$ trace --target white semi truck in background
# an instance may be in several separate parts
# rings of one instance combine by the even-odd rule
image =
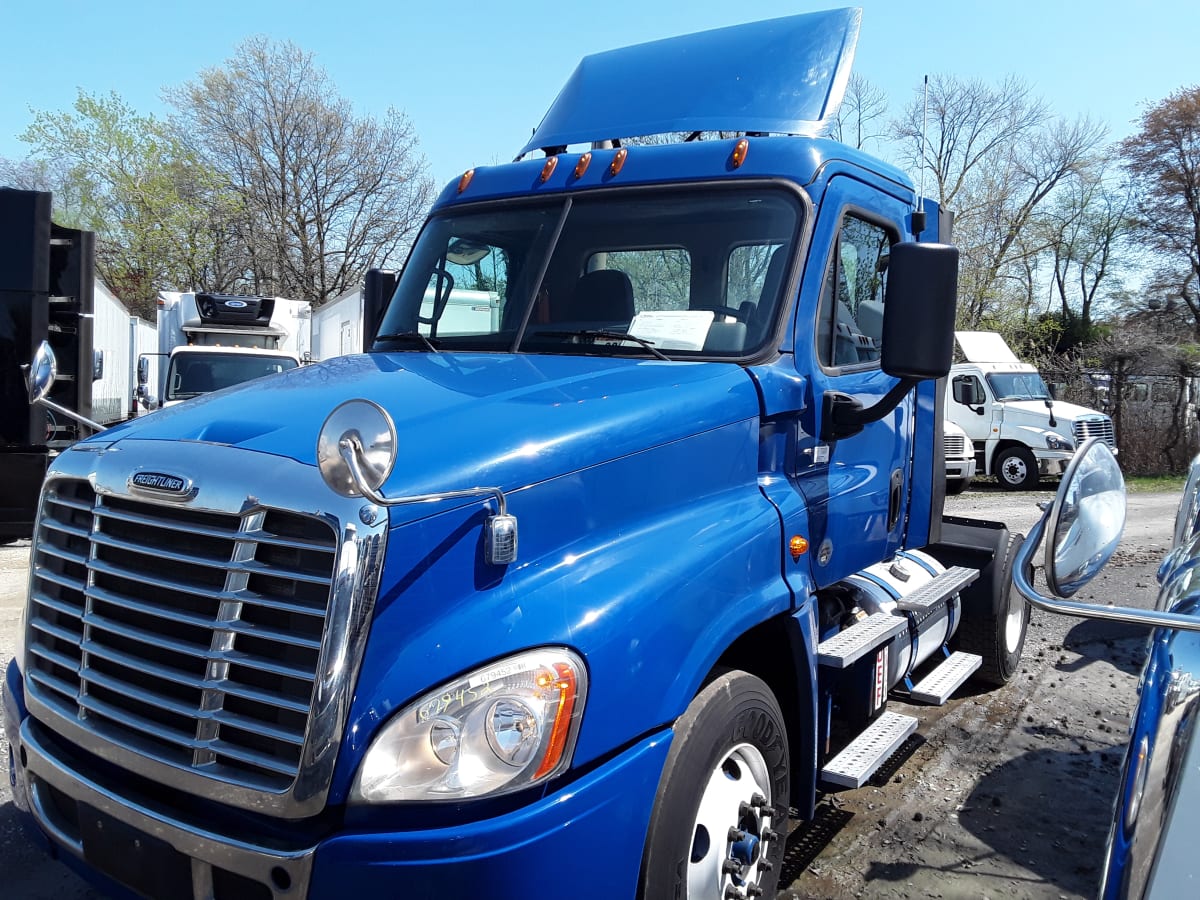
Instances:
[[[159,377],[151,378],[149,355],[143,357],[139,371],[143,404],[149,408],[167,407],[205,393],[297,367],[311,356],[310,328],[311,306],[308,302],[280,298],[200,292],[161,291],[158,300],[158,347]]]
[[[1101,412],[1053,399],[1036,367],[1018,359],[999,333],[958,330],[955,334],[957,347],[966,361],[953,365],[947,383],[945,418],[963,429],[974,446],[978,474],[996,476],[1001,487],[1010,490],[1035,490],[1040,476],[1061,476],[1078,447],[1089,437],[1101,438],[1116,452],[1112,420]]]

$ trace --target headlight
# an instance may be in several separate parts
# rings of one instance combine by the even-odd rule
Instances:
[[[1062,451],[1074,451],[1075,448],[1073,442],[1055,433],[1047,433],[1045,440],[1047,448],[1051,450]]]
[[[343,438],[352,439],[357,450],[359,466],[370,490],[377,490],[390,474],[397,452],[396,430],[391,418],[381,407],[367,400],[355,399],[341,404],[327,417],[318,436],[317,451],[318,467],[325,482],[340,495],[348,497],[361,496],[346,462],[341,456],[339,444]]]
[[[563,647],[526,651],[476,670],[425,695],[398,712],[374,738],[360,766],[352,792],[352,801],[368,803],[462,799],[507,793],[555,776],[569,767],[586,698],[587,678],[581,659]]]

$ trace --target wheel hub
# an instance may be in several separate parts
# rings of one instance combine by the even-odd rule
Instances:
[[[771,794],[768,768],[760,751],[751,744],[740,744],[729,750],[713,770],[703,791],[693,829],[692,849],[688,870],[688,897],[692,900],[753,898],[762,894],[758,883],[772,866],[765,858],[769,842],[777,838],[769,828],[774,814],[769,802]]]

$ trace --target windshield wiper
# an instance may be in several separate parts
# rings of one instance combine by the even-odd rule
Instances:
[[[399,332],[377,335],[374,340],[379,341],[410,339],[415,339],[431,352],[436,353],[440,352],[432,342],[424,335],[417,331],[408,331],[406,332]]]
[[[656,348],[653,342],[643,338],[623,332],[597,329],[593,330],[585,330],[571,331],[539,330],[526,336],[540,337],[581,338],[595,338],[632,341],[646,349],[658,358],[667,361],[672,361],[669,357]]]

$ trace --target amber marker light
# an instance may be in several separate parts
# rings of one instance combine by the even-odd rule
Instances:
[[[547,182],[555,170],[557,165],[558,160],[558,156],[551,156],[546,158],[540,176],[540,180],[543,184]]]
[[[610,176],[615,176],[620,172],[624,165],[627,157],[627,148],[619,148],[616,152],[612,161],[609,167],[609,172]]]
[[[748,152],[749,141],[744,137],[737,142],[731,155],[731,163],[733,168],[739,168],[744,162]]]
[[[585,152],[578,161],[575,167],[573,175],[576,180],[582,177],[590,164],[592,156],[591,152]]]
[[[810,543],[803,537],[798,535],[792,537],[789,543],[789,552],[794,562],[798,562],[800,557],[806,553]]]
[[[577,688],[574,673],[568,665],[559,664],[555,666],[557,678],[552,678],[547,671],[538,676],[537,683],[540,688],[558,691],[558,705],[545,755],[534,776],[535,780],[550,772],[558,765],[565,747],[571,724]]]
[[[472,168],[463,173],[459,180],[457,192],[460,194],[464,192],[471,182],[476,171]]]

